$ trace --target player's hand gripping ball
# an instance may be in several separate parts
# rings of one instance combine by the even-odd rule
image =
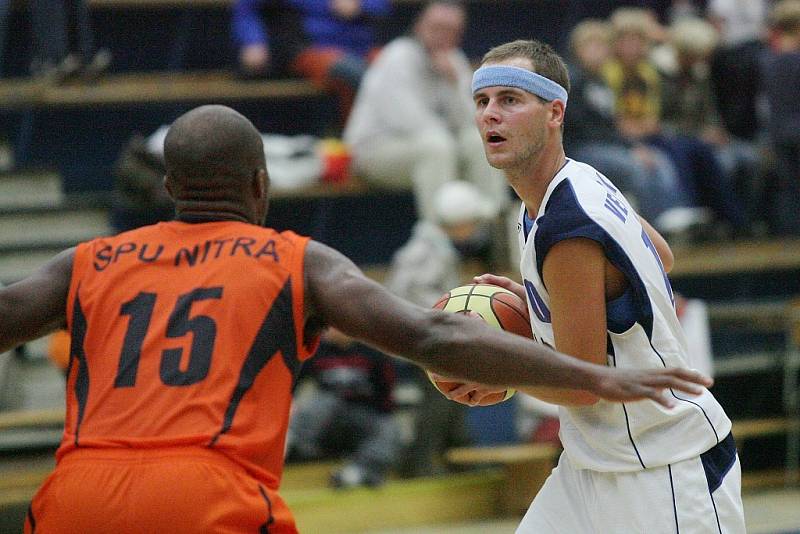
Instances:
[[[465,314],[469,312],[476,314],[488,324],[493,327],[532,339],[529,315],[526,302],[510,291],[498,286],[486,284],[472,284],[454,288],[441,297],[433,307],[446,311]],[[440,392],[448,392],[458,387],[464,383],[438,376],[434,376],[428,371],[428,378]],[[514,388],[508,390],[489,395],[483,398],[477,405],[486,406],[504,401],[512,397],[515,392]],[[466,394],[454,400],[467,404],[471,404],[469,395]]]

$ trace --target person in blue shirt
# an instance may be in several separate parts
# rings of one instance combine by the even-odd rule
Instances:
[[[321,87],[334,92],[339,97],[342,125],[349,112],[355,94],[368,62],[377,50],[376,24],[390,14],[391,6],[389,0],[285,0],[277,4],[268,3],[264,0],[238,0],[233,4],[232,23],[233,38],[238,49],[239,66],[245,76],[294,75],[306,77]]]

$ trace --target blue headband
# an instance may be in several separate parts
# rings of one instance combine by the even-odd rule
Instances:
[[[548,101],[559,99],[566,105],[568,96],[566,89],[557,83],[545,77],[523,68],[501,65],[480,67],[474,74],[472,81],[472,90],[473,94],[482,89],[495,86],[504,86],[517,88],[538,96]]]

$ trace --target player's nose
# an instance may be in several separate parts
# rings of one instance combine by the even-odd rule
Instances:
[[[486,106],[484,106],[480,112],[480,120],[487,122],[499,122],[501,117],[499,111],[499,107],[495,99],[489,99]]]

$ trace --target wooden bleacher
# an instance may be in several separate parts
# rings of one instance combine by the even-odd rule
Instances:
[[[446,460],[451,464],[464,467],[495,466],[501,468],[504,476],[500,511],[505,515],[516,515],[524,513],[554,467],[562,448],[554,444],[536,443],[484,447],[463,447],[450,449],[446,454]]]
[[[693,245],[674,246],[675,266],[670,274],[670,278],[717,274],[772,271],[784,269],[800,269],[800,239],[794,238],[770,239],[712,243]]]
[[[316,97],[325,94],[306,80],[296,79],[270,80],[241,80],[231,72],[223,71],[204,72],[160,72],[108,75],[93,83],[82,83],[55,85],[28,78],[11,79],[0,81],[0,109],[83,106],[180,102],[220,102],[238,100],[280,99],[292,99]]]

